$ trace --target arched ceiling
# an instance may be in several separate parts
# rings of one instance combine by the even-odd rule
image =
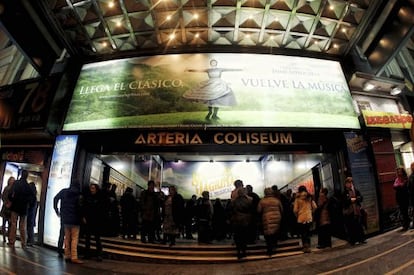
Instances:
[[[69,49],[78,54],[97,57],[127,53],[161,53],[176,51],[204,50],[208,48],[222,49],[233,48],[265,51],[270,52],[281,49],[294,50],[340,56],[346,55],[358,40],[369,24],[381,1],[357,0],[81,0],[51,0],[47,3],[50,19],[55,22],[54,26],[63,34]]]

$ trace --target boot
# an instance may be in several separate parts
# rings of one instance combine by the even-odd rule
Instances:
[[[209,106],[208,109],[208,113],[205,118],[206,120],[210,120],[211,114],[212,116],[213,108],[214,107]]]
[[[303,252],[306,253],[311,253],[310,244],[305,243],[303,246]]]
[[[213,112],[212,119],[214,120],[218,120],[219,118],[217,114],[219,109],[219,107],[215,107],[213,108]]]

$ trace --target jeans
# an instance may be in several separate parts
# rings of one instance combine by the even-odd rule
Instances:
[[[17,222],[19,222],[19,226],[20,238],[22,246],[23,247],[27,246],[26,245],[26,215],[20,215],[12,210],[11,215],[11,223],[9,235],[9,240],[10,244],[14,244],[16,240],[17,226]]]
[[[64,230],[65,230],[65,234],[64,241],[65,245],[64,249],[65,253],[65,259],[69,259],[73,260],[78,259],[77,247],[78,245],[80,226],[78,225],[65,225]]]
[[[30,207],[28,211],[26,223],[27,223],[27,243],[29,243],[33,244],[34,242],[34,228],[36,224],[36,220],[37,204],[37,202],[34,206]]]

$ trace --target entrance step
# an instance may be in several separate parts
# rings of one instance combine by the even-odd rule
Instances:
[[[197,241],[189,240],[177,239],[176,245],[172,246],[161,244],[142,243],[140,240],[127,240],[116,237],[101,237],[102,243],[103,251],[106,258],[124,261],[133,261],[165,263],[228,263],[241,261],[237,259],[235,246],[230,239],[211,244],[198,244]],[[255,244],[248,245],[247,256],[242,260],[258,260],[302,254],[302,248],[298,239],[291,239],[283,241],[279,241],[273,255],[270,258],[266,253],[266,247],[264,241],[260,240]],[[80,239],[79,244],[80,253],[84,249],[85,245],[84,239]],[[91,243],[91,249],[95,249],[93,237]]]

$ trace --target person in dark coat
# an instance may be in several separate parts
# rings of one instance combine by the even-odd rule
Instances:
[[[315,213],[316,228],[318,236],[318,243],[317,248],[321,249],[333,246],[332,245],[331,220],[331,214],[332,216],[331,209],[330,199],[328,196],[328,188],[322,188],[320,192]]]
[[[11,176],[7,181],[7,185],[4,189],[1,197],[2,199],[3,204],[0,212],[0,216],[1,216],[3,221],[2,224],[3,242],[6,242],[9,238],[9,234],[11,222],[11,212],[10,208],[11,206],[11,202],[9,198],[10,193],[11,194],[13,187],[14,182],[15,184],[15,178]],[[7,235],[7,239],[6,241],[6,237]]]
[[[136,239],[137,230],[138,222],[138,203],[134,196],[132,187],[127,187],[124,193],[121,197],[120,201],[122,221],[122,236],[124,239],[127,238]]]
[[[344,191],[342,195],[342,201],[344,222],[348,240],[351,245],[353,245],[357,242],[362,243],[366,243],[366,240],[361,218],[361,205],[363,198],[359,190],[353,185],[353,181],[352,177],[347,177],[345,180],[345,187]]]
[[[252,213],[251,222],[250,222],[248,231],[249,231],[248,243],[250,244],[254,244],[258,238],[259,236],[259,230],[260,218],[257,212],[257,207],[260,200],[260,198],[258,194],[253,191],[253,189],[252,185],[246,185],[246,190],[247,194],[251,199],[252,197]]]
[[[281,226],[278,238],[281,240],[285,240],[289,238],[288,233],[290,229],[289,226],[289,219],[291,219],[290,223],[291,222],[294,222],[294,227],[291,227],[293,231],[296,226],[296,221],[295,216],[293,212],[293,202],[289,201],[288,197],[283,193],[280,191],[277,185],[273,185],[271,188],[273,191],[275,197],[281,201],[283,208],[284,212],[282,216]]]
[[[28,170],[22,170],[20,179],[15,182],[13,186],[12,192],[10,193],[9,198],[12,203],[10,208],[11,212],[11,226],[9,234],[9,241],[8,245],[14,247],[16,239],[17,223],[19,222],[20,241],[23,249],[27,248],[26,247],[26,240],[27,216],[29,204],[31,200],[32,196],[32,191],[27,181],[28,175]]]
[[[108,225],[104,233],[105,236],[114,237],[119,235],[120,229],[120,208],[118,200],[116,193],[117,185],[115,184],[107,183],[105,188],[106,192],[103,192],[106,194],[108,201],[109,199],[108,220]]]
[[[347,236],[345,228],[344,219],[343,215],[344,215],[343,207],[342,196],[341,190],[337,189],[336,189],[330,199],[331,223],[331,228],[332,236],[333,236],[340,239],[346,240]]]
[[[396,170],[396,177],[394,181],[393,186],[395,193],[396,201],[399,207],[400,212],[402,219],[402,230],[404,231],[408,230],[410,224],[409,209],[409,202],[410,198],[408,186],[408,176],[405,169],[402,167],[398,167]]]
[[[203,244],[207,244],[211,243],[212,239],[212,218],[214,214],[213,206],[210,200],[210,195],[208,191],[203,191],[202,196],[197,202],[197,208],[196,212],[198,227],[198,243]]]
[[[28,209],[27,222],[27,245],[29,246],[33,246],[34,242],[34,227],[36,226],[36,222],[37,206],[38,206],[37,199],[37,193],[36,186],[34,182],[30,182],[29,185],[32,191],[32,195],[30,201]]]
[[[58,257],[61,258],[63,258],[64,254],[64,237],[65,233],[63,221],[61,216],[59,215],[58,215],[60,219],[60,225],[58,241],[57,246]],[[55,196],[53,202],[55,212],[60,212],[59,208],[58,210],[59,200],[61,199],[59,196]]]
[[[93,183],[89,185],[89,192],[85,194],[83,202],[82,211],[83,221],[85,225],[85,258],[90,258],[90,243],[92,234],[95,238],[96,244],[96,256],[98,261],[102,261],[102,249],[101,238],[103,230],[106,226],[105,222],[108,221],[107,215],[109,211],[109,201],[105,195],[101,191],[98,184]]]
[[[193,228],[193,221],[196,215],[196,203],[197,197],[196,195],[192,195],[191,199],[187,200],[185,206],[185,238],[190,240],[194,239],[193,234],[192,236]]]
[[[71,184],[69,188],[62,189],[60,192],[58,192],[54,198],[53,203],[54,209],[56,213],[61,219],[64,226],[64,246],[65,260],[73,263],[80,264],[84,263],[78,258],[78,251],[77,251],[79,236],[81,220],[81,199],[79,182],[76,181]],[[58,205],[60,201],[60,209]]]
[[[163,221],[164,239],[164,243],[169,242],[169,246],[175,245],[176,241],[176,236],[180,234],[180,229],[184,223],[184,208],[185,202],[181,194],[177,193],[176,186],[169,186],[169,194],[166,198],[164,202]]]
[[[247,244],[249,235],[248,228],[251,221],[252,211],[252,198],[248,197],[244,188],[239,188],[237,192],[237,196],[232,202],[232,209],[231,222],[233,230],[234,241],[236,246],[238,260],[246,257]]]
[[[155,243],[155,236],[157,225],[161,219],[161,213],[160,208],[161,206],[159,194],[155,193],[155,182],[152,180],[148,180],[147,190],[142,191],[140,198],[141,219],[142,223],[141,236],[141,241],[144,243],[148,242]]]
[[[217,198],[216,199],[213,205],[212,229],[213,231],[214,239],[218,241],[220,241],[226,238],[227,230],[226,218],[226,214],[225,209],[221,201],[221,199]]]
[[[288,189],[285,193],[281,198],[282,206],[283,204],[284,210],[282,220],[282,226],[281,231],[287,231],[287,237],[294,238],[298,237],[299,235],[297,228],[296,216],[295,215],[293,211],[293,206],[295,198],[295,194],[292,189]],[[342,210],[341,208],[341,212],[342,214]]]
[[[413,161],[410,165],[411,174],[409,175],[408,180],[408,189],[410,200],[411,207],[414,209],[414,163]],[[411,211],[411,217],[410,217],[413,222],[413,224],[411,228],[414,228],[414,211]]]

